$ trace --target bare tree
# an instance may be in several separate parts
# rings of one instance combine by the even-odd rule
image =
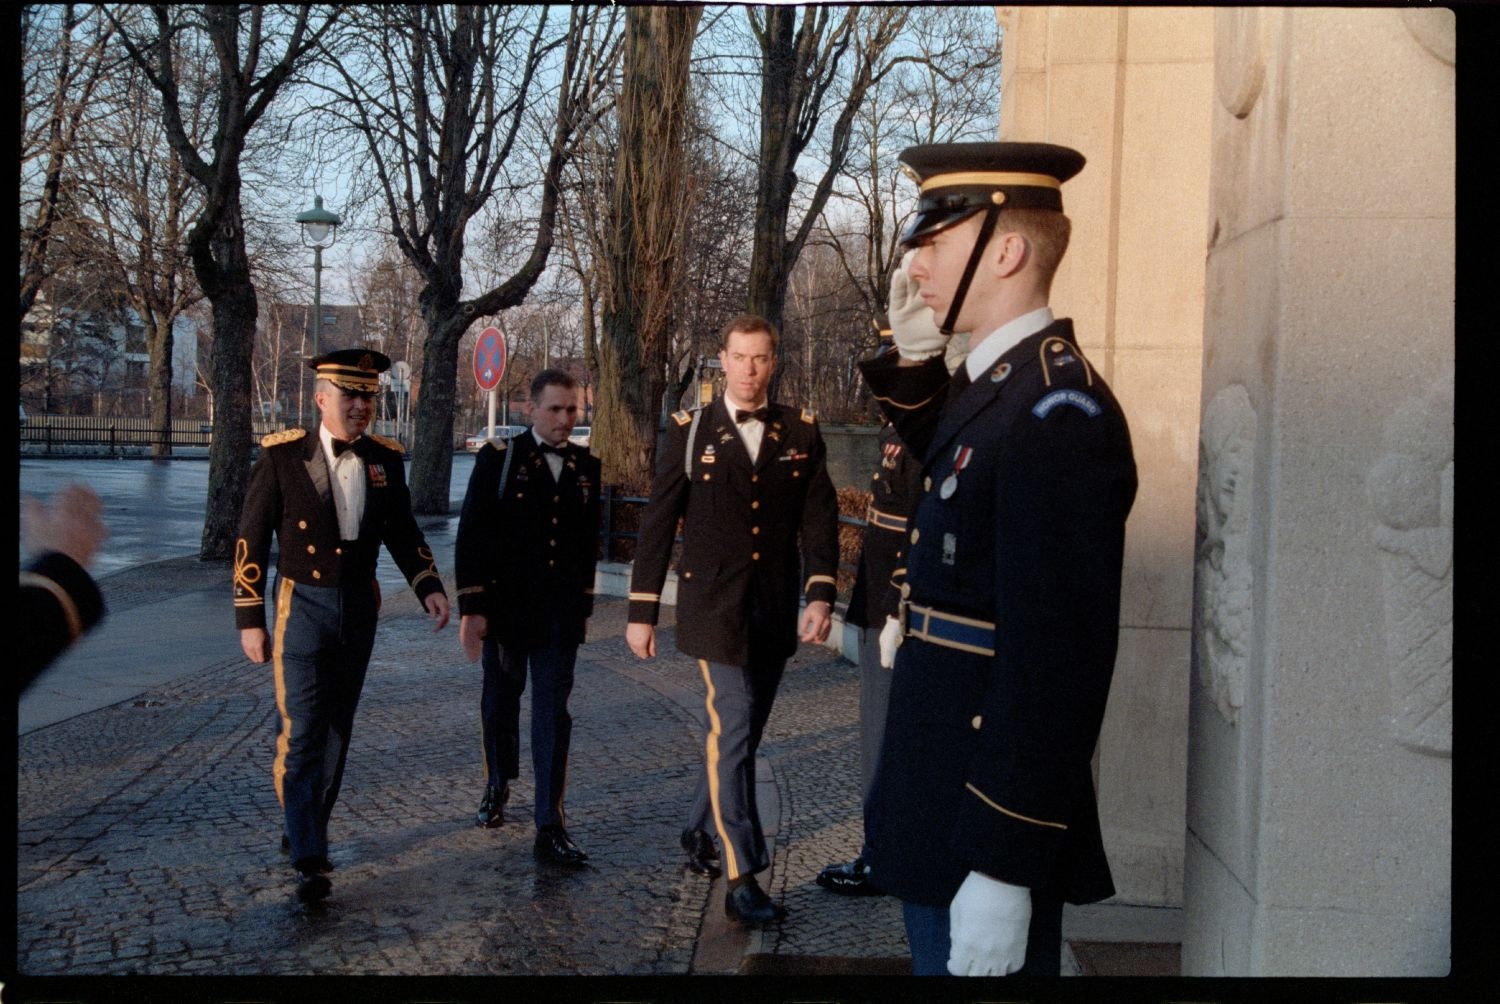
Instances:
[[[596,407],[593,436],[608,480],[638,485],[649,479],[665,383],[665,363],[672,328],[677,256],[682,244],[685,198],[683,143],[689,61],[701,6],[632,7],[627,11],[624,68],[618,109],[619,131],[604,255],[595,263],[605,265],[603,332],[596,348],[602,393]]]
[[[347,37],[330,41],[324,48],[329,70],[342,82],[320,110],[360,135],[398,247],[426,280],[420,298],[426,334],[411,479],[413,510],[423,513],[448,512],[458,344],[473,321],[520,303],[543,271],[551,248],[561,175],[577,133],[590,125],[614,54],[617,12],[608,8],[570,7],[566,29],[554,30],[547,7],[394,5],[359,9]],[[537,191],[531,247],[510,277],[470,298],[462,296],[466,226],[497,195]],[[523,170],[521,153],[539,90],[554,79],[552,110],[542,143],[540,182],[534,187],[511,177]]]
[[[146,378],[148,413],[153,428],[161,433],[152,443],[153,456],[169,456],[171,447],[174,336],[178,318],[203,296],[193,278],[185,240],[187,225],[200,209],[201,195],[168,140],[149,84],[136,66],[125,64],[103,81],[96,96],[97,113],[80,127],[76,163],[77,214],[64,224],[81,229],[82,237],[74,245],[78,252],[98,262],[140,319],[149,355]],[[203,96],[207,83],[201,53],[179,54],[176,73],[187,93]],[[184,127],[195,143],[202,142],[207,132],[205,101],[189,100]]]
[[[48,250],[59,219],[59,206],[65,171],[94,89],[114,64],[106,57],[110,31],[107,21],[98,15],[97,5],[27,5],[21,7],[21,207],[23,216],[20,279],[20,319],[24,322],[48,273]]]
[[[135,23],[131,8],[110,9],[109,17],[132,60],[143,70],[160,97],[167,137],[185,169],[203,189],[203,205],[187,239],[197,281],[213,307],[214,350],[212,355],[213,429],[205,523],[200,553],[202,559],[228,559],[232,555],[241,505],[249,483],[251,363],[258,306],[247,249],[243,219],[241,161],[249,135],[297,68],[335,22],[339,9],[237,5],[174,6],[155,4],[142,24]],[[200,150],[189,132],[177,71],[177,51],[189,36],[213,54],[215,125],[208,150]]]
[[[832,6],[773,6],[764,8],[748,7],[746,12],[760,57],[758,179],[754,221],[755,241],[749,279],[748,308],[780,327],[788,278],[830,194],[847,155],[853,121],[870,88],[908,57],[893,55],[891,50],[907,23],[912,8],[901,6],[838,7]],[[819,134],[820,125],[830,113],[835,117],[818,154],[821,164],[794,226],[790,217],[799,180],[796,169],[803,154]]]

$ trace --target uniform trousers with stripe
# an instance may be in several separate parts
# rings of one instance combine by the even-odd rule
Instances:
[[[493,639],[485,639],[482,651],[483,683],[481,699],[481,728],[488,785],[497,790],[519,775],[519,729],[520,703],[529,671],[533,682],[531,714],[531,747],[535,789],[534,820],[537,827],[565,825],[563,807],[572,724],[567,705],[573,686],[578,644],[563,643],[561,624],[555,620],[543,645],[504,645]]]
[[[755,788],[755,759],[787,658],[770,658],[757,654],[752,640],[750,662],[743,667],[699,659],[699,666],[707,687],[706,701],[707,721],[704,736],[705,770],[700,774],[687,827],[718,833],[723,850],[722,861],[726,877],[731,880],[766,870],[770,863],[756,803]]]
[[[372,578],[358,586],[326,587],[310,586],[282,577],[278,583],[273,658],[281,725],[273,774],[285,818],[285,831],[293,864],[327,857],[327,825],[340,789],[354,719],[374,641],[379,604]]]

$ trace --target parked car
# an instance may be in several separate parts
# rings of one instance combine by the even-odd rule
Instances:
[[[488,426],[479,430],[465,439],[465,448],[470,452],[478,452],[487,440]],[[520,425],[496,425],[495,430],[495,439],[502,441],[507,441],[513,437],[525,431],[527,427]]]
[[[587,448],[590,444],[591,436],[591,426],[583,425],[585,426],[576,426],[569,438],[571,443]]]

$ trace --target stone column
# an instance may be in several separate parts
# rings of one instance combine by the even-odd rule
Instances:
[[[1183,953],[1183,975],[1429,976],[1448,970],[1450,924],[1454,206],[1454,19],[1450,10],[1223,8],[1216,11],[1211,214],[1204,342]]]
[[[1083,172],[1064,186],[1064,206],[1073,223],[1073,237],[1052,290],[1051,303],[1058,315],[1073,317],[1084,352],[1112,386],[1129,420],[1141,484],[1128,528],[1120,648],[1097,764],[1102,825],[1120,902],[1166,906],[1181,904],[1193,544],[1205,255],[1207,242],[1214,13],[1206,8],[1002,7],[1001,140],[1053,141],[1079,149],[1089,160]]]

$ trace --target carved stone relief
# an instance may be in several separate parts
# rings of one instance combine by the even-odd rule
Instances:
[[[1264,87],[1272,27],[1279,21],[1279,16],[1262,8],[1248,7],[1226,7],[1215,11],[1215,90],[1221,105],[1236,118],[1245,118],[1254,107]]]
[[[1395,739],[1423,753],[1452,754],[1452,685],[1453,411],[1452,373],[1436,381],[1423,396],[1407,399],[1385,422],[1381,456],[1369,471],[1366,484],[1373,517],[1372,534],[1380,553],[1384,607],[1384,628]]]
[[[1244,684],[1254,621],[1252,591],[1255,577],[1249,550],[1250,516],[1253,494],[1256,415],[1243,385],[1231,385],[1217,393],[1206,409],[1201,427],[1198,488],[1194,634],[1200,681],[1207,688],[1219,712],[1231,725],[1237,722],[1244,698]]]

